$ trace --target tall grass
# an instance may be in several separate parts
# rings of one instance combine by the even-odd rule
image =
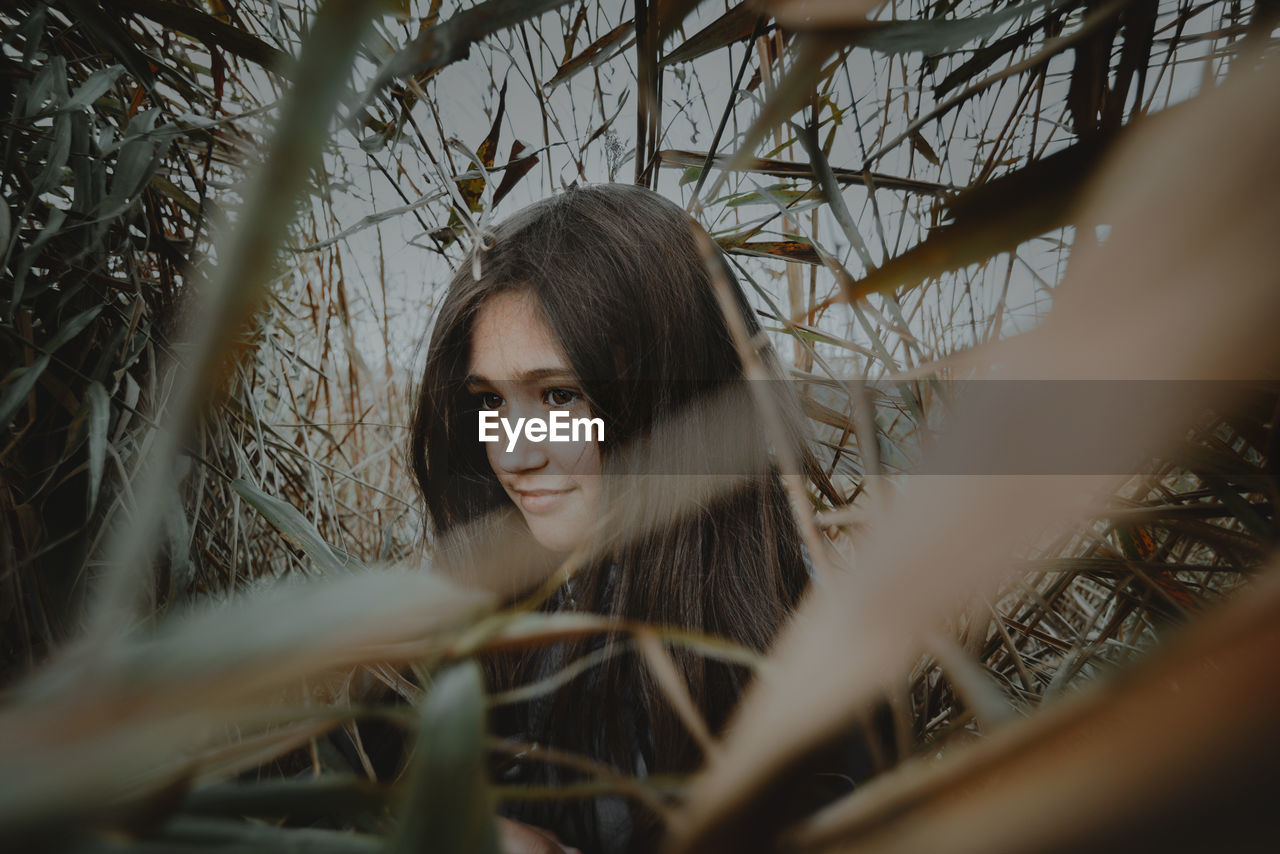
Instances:
[[[763,665],[720,642],[655,627],[623,626],[658,669],[664,642],[757,664],[761,679],[708,767],[669,801],[670,781],[626,780],[601,767],[592,785],[645,799],[669,817],[673,850],[982,848],[1248,845],[1267,823],[1251,807],[1274,795],[1274,607],[1276,360],[1273,338],[1276,205],[1274,19],[1268,5],[1158,2],[985,4],[641,3],[322,4],[200,4],[131,0],[117,7],[20,1],[3,12],[5,95],[0,526],[6,696],[0,715],[0,833],[26,847],[380,850],[491,850],[493,800],[535,794],[494,790],[484,779],[483,693],[468,660],[477,652],[606,628],[590,616],[531,614],[432,575],[401,453],[416,341],[432,301],[430,282],[404,297],[411,274],[441,281],[482,227],[528,200],[577,181],[638,180],[684,203],[730,255],[790,365],[847,504],[800,520],[823,541],[821,589]],[[770,799],[805,746],[858,718],[885,695],[897,735],[876,781],[799,826],[785,827]],[[1212,380],[1107,411],[1071,407],[994,416],[951,379]],[[395,785],[371,780],[357,720],[373,715],[418,734],[418,753]],[[1126,477],[905,475],[908,471],[1014,471],[1050,448],[1088,472],[1140,472]],[[355,768],[325,735],[338,727],[357,745]],[[414,703],[405,711],[368,706],[385,689]]]

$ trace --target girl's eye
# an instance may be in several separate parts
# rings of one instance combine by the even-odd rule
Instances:
[[[498,394],[491,392],[483,392],[476,395],[481,408],[487,410],[496,410],[501,408],[504,403],[503,398]]]
[[[567,407],[580,398],[580,394],[572,389],[562,388],[552,388],[544,391],[544,400],[550,405],[557,407]]]

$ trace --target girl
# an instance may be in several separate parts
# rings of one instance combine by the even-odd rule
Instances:
[[[450,285],[432,332],[412,429],[410,453],[442,559],[464,569],[493,559],[493,538],[506,537],[504,569],[521,562],[515,578],[487,579],[513,596],[537,582],[569,552],[587,556],[569,581],[542,605],[722,636],[752,650],[764,652],[808,584],[810,573],[778,469],[718,471],[711,461],[726,443],[713,429],[743,428],[743,418],[705,418],[727,390],[744,386],[745,370],[716,296],[716,279],[728,285],[742,323],[754,342],[764,341],[757,321],[723,257],[716,254],[714,276],[700,251],[698,227],[679,207],[648,190],[632,185],[603,185],[569,190],[525,209],[499,226],[469,255]],[[634,776],[692,772],[702,760],[701,750],[640,655],[598,635],[486,661],[490,691],[499,692],[545,678],[587,655],[598,662],[547,697],[496,707],[490,726],[513,743],[578,753]],[[649,809],[618,797],[520,801],[506,806],[508,847],[528,825],[590,853],[652,850],[662,827]],[[671,658],[710,734],[722,729],[745,685],[745,669],[672,648]],[[568,441],[552,442],[498,431],[498,441],[479,442],[479,421],[546,419],[553,410],[603,422],[603,438],[585,429]],[[768,383],[804,473],[824,498],[839,501],[804,440],[798,406],[783,382]],[[731,488],[671,501],[654,478],[630,480],[639,459],[656,475],[696,472],[730,477]],[[496,772],[500,782],[555,785],[586,779],[564,765],[535,760],[537,749]],[[750,440],[730,450],[765,452],[768,438],[748,421]],[[764,344],[758,357],[780,379],[776,355]],[[659,436],[683,436],[672,454]],[[685,431],[661,430],[683,422]]]

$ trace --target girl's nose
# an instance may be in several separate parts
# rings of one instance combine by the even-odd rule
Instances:
[[[504,470],[512,473],[537,470],[546,466],[548,459],[544,447],[544,443],[529,441],[522,430],[511,451],[507,451],[507,443],[503,444],[500,454],[499,463]]]
[[[504,427],[500,448],[498,463],[505,471],[512,473],[535,471],[547,465],[549,459],[544,442],[531,441],[528,437],[525,428],[528,418],[544,417],[540,410],[512,406],[507,417],[510,429],[515,429],[518,423],[520,426],[512,448],[508,451],[512,440]]]

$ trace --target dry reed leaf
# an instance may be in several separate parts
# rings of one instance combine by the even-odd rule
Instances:
[[[636,643],[650,671],[670,704],[704,754],[709,755],[716,747],[706,723],[689,693],[688,688],[657,634],[649,631],[641,631],[636,634]]]
[[[423,640],[436,637],[446,644],[449,628],[492,606],[492,598],[480,592],[465,590],[429,573],[380,572],[349,574],[320,582],[288,583],[184,615],[145,638],[119,642],[109,650],[72,650],[15,692],[14,701],[0,716],[0,827],[36,822],[50,815],[96,809],[124,801],[178,776],[198,772],[198,755],[221,742],[226,728],[273,716],[283,693],[306,677],[383,659],[388,645],[418,640],[412,651],[421,657]]]
[[[589,45],[571,59],[562,64],[551,79],[544,84],[544,88],[549,92],[586,68],[596,66],[612,58],[618,53],[633,44],[635,38],[625,39],[634,32],[634,19],[622,23]]]
[[[1087,196],[1084,221],[1110,224],[1112,233],[1104,245],[1079,250],[1044,327],[981,353],[994,379],[1214,379],[1259,375],[1275,364],[1274,322],[1280,303],[1274,284],[1280,175],[1273,153],[1280,144],[1280,115],[1268,107],[1280,73],[1275,66],[1259,72],[1241,71],[1178,114],[1156,118],[1135,131],[1108,162]],[[1009,572],[1012,555],[1044,532],[1079,522],[1108,493],[1109,477],[1017,476],[908,477],[891,501],[870,508],[850,571],[823,579],[822,589],[806,601],[740,710],[723,747],[692,788],[690,800],[674,826],[670,851],[756,850],[778,828],[765,825],[767,786],[800,753],[839,731],[882,685],[906,671],[927,632],[966,596],[992,587]],[[963,401],[933,460],[1017,471],[1031,450],[1026,430],[1037,431],[1032,443],[1097,466],[1086,470],[1125,472],[1145,453],[1156,453],[1180,439],[1187,417],[1201,404],[1183,389],[1142,410],[1119,413],[1058,411],[990,413],[976,400]],[[1200,176],[1192,186],[1168,180],[1179,174]]]
[[[1272,564],[1259,587],[1188,632],[1132,678],[1087,691],[998,733],[949,762],[909,764],[812,818],[789,841],[802,850],[855,850],[861,854],[882,854],[951,849],[962,839],[965,849],[991,854],[1060,851],[1205,850],[1266,850],[1270,808],[1277,794],[1275,763],[1280,760],[1280,742],[1274,737],[1274,722],[1280,714],[1280,568]]]
[[[759,4],[762,10],[773,16],[779,25],[785,28],[815,29],[837,27],[849,27],[866,23],[869,14],[883,4],[883,0],[765,0]]]
[[[731,8],[724,14],[688,38],[661,58],[661,63],[664,67],[690,61],[713,51],[750,37],[755,27],[758,13],[751,3],[745,2]]]
[[[182,614],[146,636],[119,639],[108,647],[72,649],[23,687],[0,719],[0,827],[38,823],[62,811],[81,814],[111,807],[192,774],[204,774],[200,764],[215,756],[239,766],[236,750],[223,744],[222,728],[260,721],[300,679],[367,663],[462,655],[476,650],[540,642],[582,632],[637,631],[642,627],[588,615],[510,613],[477,620],[497,602],[540,584],[559,585],[566,567],[530,542],[527,527],[504,524],[503,513],[479,521],[484,551],[444,560],[468,588],[427,572],[345,571],[320,581],[292,582]],[[657,473],[618,475],[599,548],[609,548],[701,506],[766,467],[765,457],[748,453],[754,431],[744,390],[733,389],[664,423],[649,440],[623,450],[625,470]],[[754,664],[754,656],[722,642],[690,633],[654,630],[665,641],[717,657]],[[297,738],[285,732],[259,740],[265,750]],[[328,722],[301,730],[301,738],[328,727]],[[734,437],[708,448],[708,437]],[[694,466],[707,474],[674,474]]]
[[[348,85],[348,72],[363,35],[372,23],[374,9],[358,0],[330,0],[317,15],[295,71],[298,79],[283,105],[281,117],[272,136],[264,166],[245,184],[249,192],[239,220],[227,233],[209,281],[195,295],[190,316],[200,318],[183,329],[184,360],[167,363],[161,386],[170,388],[165,396],[150,395],[157,432],[132,487],[138,500],[126,523],[114,528],[104,552],[107,568],[94,589],[84,648],[109,652],[114,639],[127,632],[137,615],[139,602],[152,583],[150,558],[169,497],[169,481],[182,444],[213,389],[223,389],[224,374],[242,345],[237,337],[269,296],[275,254],[284,240],[306,190],[312,164],[320,159],[330,117]]]
[[[866,185],[868,181],[878,189],[899,190],[937,196],[943,196],[956,190],[950,185],[873,172],[834,167],[830,170],[838,183]],[[776,159],[749,158],[740,161],[736,169],[775,177],[788,178],[817,179],[812,164]],[[658,155],[663,166],[678,168],[702,168],[707,162],[707,152],[672,149],[663,149]],[[726,167],[734,158],[724,154],[716,154],[711,161],[712,165]]]

